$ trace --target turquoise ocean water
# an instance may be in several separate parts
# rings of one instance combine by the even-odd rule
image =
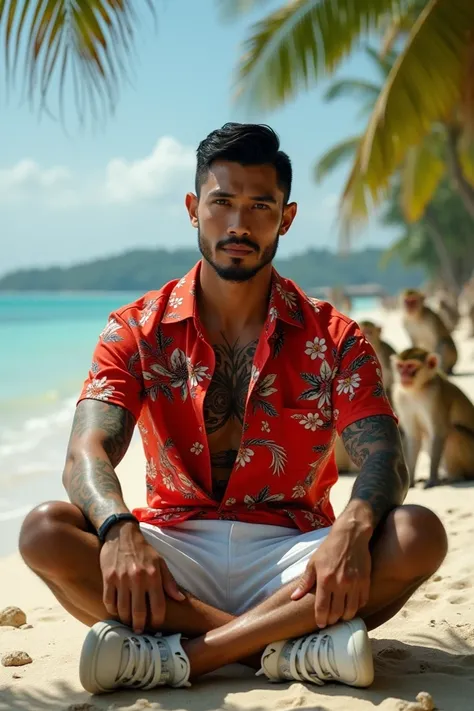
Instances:
[[[95,343],[111,311],[137,298],[141,294],[131,292],[109,293],[42,293],[0,294],[0,483],[0,523],[21,518],[28,509],[57,490],[60,480],[75,403],[83,382],[87,375]],[[354,317],[377,306],[377,299],[363,298],[354,300]]]

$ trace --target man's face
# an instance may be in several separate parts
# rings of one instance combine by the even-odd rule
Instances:
[[[277,251],[279,239],[289,228],[296,213],[296,203],[284,206],[284,195],[277,183],[276,169],[270,165],[243,166],[230,161],[216,161],[212,165],[205,182],[201,187],[200,198],[188,193],[186,203],[193,226],[197,227],[199,248],[204,258],[215,270],[220,277],[228,281],[243,282],[251,278],[272,261]]]

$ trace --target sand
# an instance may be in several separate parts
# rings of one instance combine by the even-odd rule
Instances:
[[[369,690],[357,690],[336,684],[319,687],[297,683],[272,685],[260,677],[256,679],[248,669],[235,665],[203,678],[188,690],[161,689],[151,692],[125,692],[93,698],[81,689],[78,677],[78,660],[86,628],[63,611],[47,588],[24,565],[16,552],[0,561],[0,610],[8,606],[19,606],[26,614],[30,629],[0,628],[0,657],[9,652],[22,651],[30,655],[33,663],[18,667],[0,667],[0,711],[34,711],[114,709],[118,710],[158,709],[162,711],[271,711],[293,709],[308,711],[363,711],[376,708],[382,711],[422,711],[433,707],[445,711],[467,711],[474,708],[474,602],[472,588],[474,581],[474,492],[469,485],[440,487],[426,491],[418,487],[408,493],[407,501],[428,506],[441,517],[448,531],[450,547],[446,560],[436,575],[423,585],[395,618],[372,633],[377,678]],[[129,506],[144,501],[144,468],[140,447],[133,447],[118,470]],[[474,341],[466,339],[466,331],[462,326],[455,336],[462,352],[456,381],[474,400]],[[397,313],[366,315],[378,318],[384,325],[386,338],[399,348],[405,347],[406,341]],[[334,489],[332,498],[337,514],[347,502],[353,478],[343,476]],[[423,454],[418,474],[426,474],[428,459]],[[415,701],[420,692],[427,692],[428,696]],[[66,498],[60,488],[58,475],[58,497]]]

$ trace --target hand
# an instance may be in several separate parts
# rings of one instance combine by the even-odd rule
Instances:
[[[179,589],[164,560],[145,539],[138,526],[134,522],[118,523],[111,530],[104,543],[100,553],[100,565],[104,584],[103,601],[108,612],[125,624],[132,627],[136,634],[143,633],[147,620],[147,600],[149,604],[149,625],[155,631],[162,626],[165,618],[165,594],[177,601],[185,600],[185,596]]]
[[[357,530],[352,522],[348,523],[341,518],[334,525],[328,536],[311,558],[304,573],[298,582],[298,586],[291,596],[293,600],[299,600],[316,586],[315,597],[315,623],[320,628],[335,624],[340,620],[351,620],[359,610],[367,604],[370,590],[371,556],[369,548],[370,535],[365,531]]]

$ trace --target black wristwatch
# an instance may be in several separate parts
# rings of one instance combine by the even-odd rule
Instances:
[[[139,523],[138,519],[134,515],[130,513],[121,513],[117,514],[113,514],[106,518],[97,531],[98,538],[101,543],[105,543],[105,538],[110,529],[117,523],[123,521],[131,521]]]

